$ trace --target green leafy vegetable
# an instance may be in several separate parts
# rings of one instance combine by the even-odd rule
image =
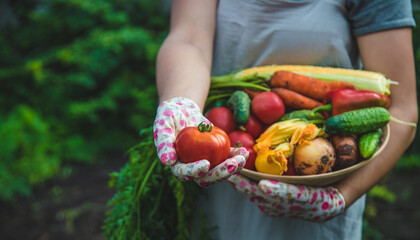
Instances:
[[[130,156],[129,162],[122,168],[120,172],[115,172],[111,174],[110,186],[115,188],[117,192],[108,204],[112,209],[107,212],[103,228],[105,234],[108,239],[189,239],[189,233],[191,229],[193,209],[200,193],[202,193],[201,188],[193,182],[181,182],[174,177],[169,168],[161,164],[156,154],[153,139],[152,128],[148,128],[141,131],[141,140],[139,144],[131,148],[128,153]]]

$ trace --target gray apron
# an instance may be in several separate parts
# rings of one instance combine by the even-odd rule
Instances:
[[[355,40],[351,33],[350,27],[346,17],[345,0],[220,0],[218,8],[212,75],[228,74],[233,71],[254,66],[278,64],[300,64],[352,68],[361,68]],[[199,210],[207,215],[206,226],[218,226],[210,233],[216,240],[279,239],[361,239],[362,227],[362,218],[365,205],[365,195],[361,198],[341,215],[325,223],[317,223],[294,219],[268,217],[261,213],[255,204],[251,202],[243,195],[233,190],[228,183],[219,183],[207,189],[208,197],[201,200]]]

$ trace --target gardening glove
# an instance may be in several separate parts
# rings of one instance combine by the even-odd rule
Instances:
[[[296,218],[319,222],[327,221],[340,214],[344,211],[345,207],[344,197],[335,187],[310,187],[298,185],[294,185],[270,180],[262,180],[257,183],[239,174],[234,174],[226,180],[232,185],[234,189],[242,193],[248,197],[250,201],[255,203],[262,212],[268,216]]]
[[[184,164],[178,160],[174,144],[177,134],[184,128],[190,126],[197,126],[204,121],[210,123],[202,114],[197,104],[188,98],[177,97],[164,102],[158,107],[156,116],[153,127],[154,141],[160,161],[165,165],[170,166],[171,170],[175,177],[182,181],[189,180],[195,180],[200,186],[205,187],[222,180],[228,177],[234,173],[240,171],[244,166],[249,153],[245,148],[231,148],[229,158],[209,171],[210,166],[210,162],[205,159],[190,163]]]

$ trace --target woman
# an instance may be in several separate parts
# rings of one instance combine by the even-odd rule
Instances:
[[[410,144],[415,134],[415,128],[391,122],[391,137],[387,147],[380,156],[363,168],[333,186],[324,188],[311,188],[267,181],[258,183],[234,173],[241,169],[247,157],[247,153],[241,150],[233,151],[229,159],[216,168],[208,171],[208,162],[204,160],[194,164],[185,165],[178,162],[172,144],[176,134],[184,127],[206,119],[201,114],[209,88],[211,74],[216,75],[226,74],[236,70],[254,66],[277,64],[291,64],[314,65],[370,70],[383,73],[389,78],[400,83],[392,88],[391,105],[389,109],[392,116],[410,122],[417,122],[416,88],[411,33],[411,28],[415,25],[411,11],[410,0],[388,0],[378,1],[356,0],[267,0],[219,1],[173,0],[170,32],[159,53],[157,64],[157,85],[161,104],[158,109],[155,124],[155,141],[161,161],[172,168],[174,175],[183,180],[194,180],[202,186],[228,179],[207,189],[209,198],[201,200],[198,209],[207,214],[209,224],[219,227],[213,232],[215,239],[318,239],[360,239],[365,198],[364,194],[389,172]],[[283,206],[280,210],[272,207],[283,195],[300,204],[298,208]],[[314,193],[323,200],[313,206]],[[302,195],[292,194],[293,190],[301,191]],[[315,209],[316,215],[310,214],[311,209]],[[234,186],[234,192],[227,182]],[[324,201],[328,203],[328,207],[323,206]]]

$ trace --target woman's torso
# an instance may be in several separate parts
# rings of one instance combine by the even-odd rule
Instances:
[[[214,50],[212,75],[218,75],[227,74],[237,70],[254,66],[278,64],[302,64],[351,68],[360,68],[360,63],[356,46],[346,16],[345,0],[219,0],[217,16],[217,27]],[[273,218],[263,215],[254,204],[241,194],[234,191],[227,183],[219,183],[207,189],[209,197],[201,199],[199,209],[207,215],[207,223],[209,227],[215,225],[219,228],[213,232],[214,239],[355,239],[361,238],[361,223],[364,206],[364,197],[351,206],[345,213],[324,224],[315,223],[301,220],[282,218]]]
[[[227,1],[221,0],[218,7],[217,18],[217,27],[213,60],[213,75],[225,74],[248,67],[255,66],[277,64],[298,64],[353,68],[361,68],[354,37],[351,35],[350,25],[347,19],[347,11],[345,5],[345,0],[255,0]]]

